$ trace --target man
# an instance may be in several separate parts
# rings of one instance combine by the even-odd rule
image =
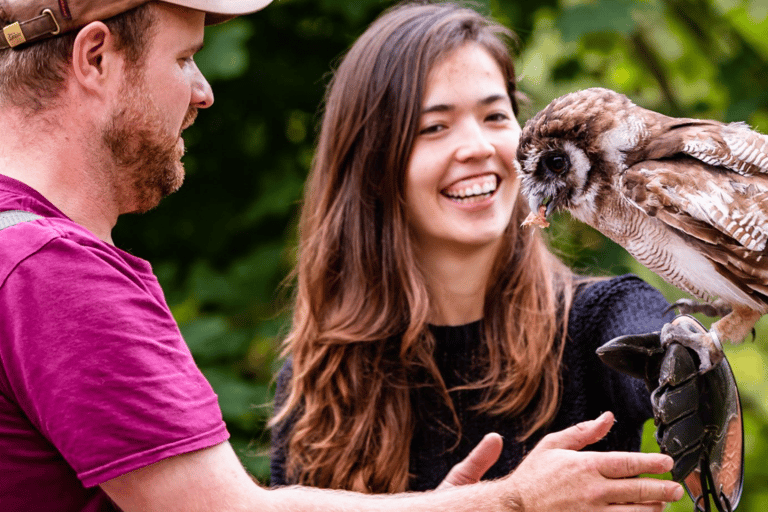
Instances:
[[[683,491],[676,483],[624,477],[670,470],[671,458],[656,454],[594,454],[574,452],[602,437],[611,426],[611,414],[546,437],[513,475],[498,481],[411,495],[380,497],[299,488],[263,490],[246,473],[230,446],[215,394],[194,365],[148,263],[112,246],[111,231],[121,213],[146,211],[180,186],[183,178],[181,132],[193,122],[198,109],[212,106],[214,94],[192,58],[202,46],[204,25],[264,8],[271,0],[0,0],[0,211],[22,210],[41,217],[0,230],[0,509],[12,511],[133,511],[362,510],[515,510],[522,505],[539,510],[558,510],[557,496],[584,495],[584,510],[598,509],[597,503],[646,501],[648,510],[660,510],[660,502],[679,498]],[[447,479],[443,487],[476,482],[498,455],[501,439],[491,434]]]

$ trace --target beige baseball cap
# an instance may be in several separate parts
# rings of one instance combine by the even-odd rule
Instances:
[[[2,28],[0,35],[0,50],[15,47],[25,43],[59,35],[80,28],[93,21],[106,19],[146,3],[151,0],[0,0],[0,24]],[[273,0],[162,0],[169,3],[206,12],[205,24],[209,25],[224,22],[237,16],[257,11],[269,4]]]

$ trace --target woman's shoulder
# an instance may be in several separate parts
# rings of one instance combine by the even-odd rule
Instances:
[[[564,412],[569,421],[580,419],[583,412],[577,405],[584,403],[587,410],[612,410],[619,420],[619,425],[613,429],[623,434],[613,434],[606,447],[613,449],[639,449],[639,427],[652,414],[648,392],[643,382],[612,370],[601,362],[595,352],[597,348],[617,336],[659,331],[664,323],[671,320],[673,314],[665,312],[668,303],[660,292],[637,276],[628,274],[607,279],[589,280],[579,285],[569,314],[568,337],[563,358],[565,380],[563,402],[564,411],[578,411],[570,416]]]
[[[578,281],[572,309],[582,309],[609,308],[624,304],[628,302],[638,304],[637,302],[657,304],[663,304],[661,308],[666,308],[668,304],[660,291],[633,274],[627,274],[603,279],[584,279]]]
[[[275,384],[275,397],[274,399],[276,408],[279,408],[285,401],[289,392],[290,384],[292,377],[292,358],[288,357],[283,363],[274,380]]]
[[[569,329],[573,335],[575,331],[595,330],[604,331],[609,335],[649,332],[660,329],[663,324],[671,320],[672,314],[667,311],[669,304],[659,291],[635,275],[627,274],[607,279],[591,280],[579,284],[569,315]]]

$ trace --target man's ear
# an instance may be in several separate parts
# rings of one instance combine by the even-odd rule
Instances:
[[[75,80],[84,88],[94,93],[99,94],[117,77],[121,75],[123,63],[122,55],[115,48],[115,37],[107,26],[103,22],[97,21],[89,24],[82,28],[77,35],[73,46],[72,65]]]

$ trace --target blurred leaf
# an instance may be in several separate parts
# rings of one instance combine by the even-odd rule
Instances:
[[[249,63],[249,52],[246,46],[247,41],[252,34],[252,26],[243,19],[234,19],[224,25],[207,27],[205,37],[205,47],[195,56],[195,60],[203,73],[209,80],[229,79],[241,76],[247,68]]]
[[[250,474],[258,479],[264,485],[268,485],[270,471],[269,462],[269,455],[264,445],[260,445],[252,441],[248,441],[239,437],[235,437],[230,440],[230,442],[241,461]]]
[[[238,357],[245,349],[250,338],[249,334],[242,330],[233,330],[223,317],[218,316],[214,317],[199,317],[188,324],[180,326],[182,334],[197,362],[203,364],[212,361],[224,360]]]
[[[203,373],[211,384],[218,396],[220,405],[225,421],[229,424],[233,424],[245,430],[251,430],[255,425],[256,421],[269,413],[265,405],[270,399],[267,386],[263,385],[258,385],[244,381],[232,372],[224,368],[216,367],[202,367]]]
[[[322,9],[331,12],[337,12],[342,13],[351,25],[358,24],[362,21],[368,12],[373,8],[381,9],[388,6],[388,2],[381,0],[358,0],[351,2],[347,0],[319,0]]]
[[[630,0],[599,0],[581,4],[565,9],[559,18],[557,25],[561,32],[564,41],[569,42],[574,41],[589,33],[608,31],[616,31],[626,34],[631,33],[636,26],[632,15],[632,9],[636,3]]]
[[[757,49],[761,54],[763,58],[768,59],[768,40],[765,35],[768,34],[768,6],[763,2],[753,1],[732,10],[727,14],[727,18],[732,22],[734,27],[742,37]]]

